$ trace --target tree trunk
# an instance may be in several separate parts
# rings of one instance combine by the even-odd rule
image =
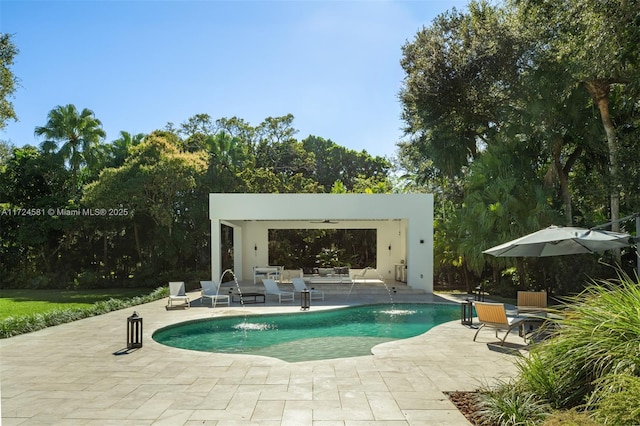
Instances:
[[[552,173],[556,176],[560,185],[563,203],[564,205],[565,223],[567,226],[571,226],[573,222],[572,207],[572,203],[569,188],[569,183],[567,175],[564,168],[563,168],[560,160],[563,146],[563,140],[560,136],[556,136],[552,143],[553,166],[551,169]]]
[[[567,176],[566,176],[563,171],[561,167],[559,170],[559,176],[558,176],[561,188],[563,202],[564,206],[565,224],[570,227],[573,223],[572,206],[571,196],[569,190],[569,184]]]
[[[582,153],[582,147],[577,147],[569,156],[564,166],[560,170],[560,180],[562,192],[563,199],[565,203],[565,216],[567,220],[567,224],[570,226],[573,225],[572,203],[569,185],[569,179],[568,177],[573,166]]]
[[[552,160],[552,164],[544,178],[545,185],[552,186],[555,179],[560,183],[561,195],[564,207],[565,223],[568,226],[573,225],[572,203],[568,178],[573,166],[582,153],[583,149],[578,146],[574,150],[569,156],[564,165],[561,164],[562,150],[564,146],[564,139],[557,135],[552,142],[551,148]]]
[[[471,285],[471,281],[469,275],[468,270],[466,266],[466,261],[462,266],[462,273],[465,284],[466,289],[467,287],[467,292],[468,294],[472,294],[475,288]]]
[[[133,224],[134,228],[134,237],[136,248],[136,250],[138,255],[138,259],[142,264],[143,260],[141,250],[139,236],[137,223],[136,225],[135,220]]]
[[[108,264],[108,247],[107,234],[106,231],[103,235],[103,269],[105,276],[105,278],[110,276]]]
[[[618,187],[618,172],[617,149],[617,142],[616,131],[610,116],[609,105],[610,84],[604,80],[596,80],[587,82],[586,86],[600,112],[602,122],[606,134],[609,154],[609,169],[611,182],[610,187],[610,219],[612,223],[612,230],[618,232],[620,228],[619,217],[619,209],[620,197]],[[617,252],[619,257],[619,249]]]
[[[522,257],[518,257],[517,259],[516,257],[516,267],[519,278],[521,284],[523,289],[527,289],[528,287],[526,280],[526,275],[525,270],[524,261]]]

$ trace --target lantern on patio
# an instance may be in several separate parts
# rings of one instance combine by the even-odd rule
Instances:
[[[301,291],[301,310],[308,310],[310,307],[310,293],[308,289],[304,289],[306,290]]]
[[[469,297],[461,303],[461,324],[464,325],[472,326],[473,322],[473,302]]]
[[[140,348],[142,347],[143,318],[138,316],[138,313],[134,311],[134,312],[131,316],[127,318],[127,349]]]

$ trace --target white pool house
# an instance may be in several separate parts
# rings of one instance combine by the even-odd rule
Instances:
[[[386,280],[398,279],[398,271],[402,269],[402,275],[408,286],[433,293],[433,194],[217,194],[209,194],[211,229],[212,280],[218,280],[222,272],[222,256],[221,225],[233,228],[233,272],[239,280],[253,279],[254,268],[269,266],[268,242],[270,229],[376,229],[376,270]]]

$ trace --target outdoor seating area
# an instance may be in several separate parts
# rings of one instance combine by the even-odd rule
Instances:
[[[481,329],[486,327],[495,330],[496,337],[500,339],[500,344],[504,345],[504,341],[512,330],[518,328],[518,335],[524,339],[525,343],[548,338],[558,326],[558,320],[562,317],[547,307],[547,293],[543,291],[518,291],[517,296],[517,305],[514,306],[482,300],[477,297],[468,297],[461,302],[461,324],[477,329],[473,340],[475,341]],[[474,308],[480,326],[474,326],[473,315]],[[506,332],[502,339],[498,335],[499,330]]]
[[[278,281],[282,278],[283,266],[253,266],[253,282],[254,284],[258,283],[260,279],[264,278],[271,279]]]
[[[472,341],[475,341],[481,329],[485,327],[495,330],[496,339],[498,336],[498,331],[506,331],[504,337],[500,340],[500,344],[503,345],[505,340],[510,332],[515,328],[520,327],[524,320],[524,318],[516,317],[508,317],[504,303],[483,302],[477,301],[474,304],[480,325],[477,330]]]
[[[332,283],[339,283],[350,284],[352,281],[350,274],[350,271],[348,267],[340,267],[336,268],[316,268],[311,275],[303,277],[311,284]]]
[[[274,295],[278,297],[278,302],[282,304],[282,301],[286,301],[295,302],[294,294],[296,294],[292,291],[281,290],[279,287],[277,282],[273,279],[262,278],[262,280],[265,290],[265,295]]]
[[[318,290],[313,288],[308,288],[303,278],[292,278],[292,284],[294,288],[297,292],[309,291],[311,300],[317,299],[324,300],[324,293],[322,290]]]
[[[517,310],[518,314],[544,314],[547,310],[547,293],[544,291],[517,291]]]
[[[175,307],[173,306],[174,301],[183,301],[186,307],[190,307],[190,303],[189,298],[185,290],[185,282],[169,282],[169,295],[168,300],[167,309]]]
[[[203,300],[207,299],[211,301],[212,308],[218,304],[230,306],[230,298],[228,294],[219,294],[219,287],[215,281],[200,281],[201,289],[201,296]]]

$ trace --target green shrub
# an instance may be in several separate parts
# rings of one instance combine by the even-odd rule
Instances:
[[[566,403],[564,395],[572,393],[573,383],[567,381],[567,375],[560,373],[555,365],[557,361],[563,354],[563,352],[556,354],[557,347],[550,345],[546,347],[536,350],[532,350],[527,358],[519,358],[516,362],[520,371],[519,382],[523,388],[533,393],[543,400],[548,401],[551,406],[555,408],[563,407]]]
[[[554,412],[543,422],[541,426],[601,426],[601,424],[593,420],[585,413],[576,411],[575,408],[571,410],[559,411]]]
[[[640,377],[616,374],[608,377],[600,382],[589,404],[594,410],[596,418],[606,425],[617,426],[640,425]]]
[[[483,420],[486,424],[504,426],[533,426],[537,425],[547,416],[550,409],[549,405],[542,401],[532,393],[524,390],[512,382],[506,382],[493,389],[484,389],[479,391],[479,405],[480,409],[479,413]]]
[[[64,309],[59,309],[43,313],[39,313],[17,317],[10,317],[6,318],[0,322],[0,338],[6,338],[43,329],[51,326],[58,325],[93,316],[99,315],[113,311],[154,301],[168,296],[168,288],[164,287],[159,287],[148,295],[135,297],[128,299],[111,299],[101,302],[97,302],[90,306],[82,308]]]
[[[530,356],[519,362],[520,373],[519,377],[521,385],[526,389],[549,401],[556,408],[570,408],[585,404],[595,390],[598,383],[609,375],[616,374],[624,374],[636,377],[640,375],[640,286],[624,274],[615,282],[599,282],[590,284],[582,294],[568,298],[567,309],[554,338],[532,348]]]
[[[74,283],[73,287],[77,289],[80,288],[97,288],[101,280],[100,276],[96,272],[92,271],[83,271],[77,275],[74,279]]]

